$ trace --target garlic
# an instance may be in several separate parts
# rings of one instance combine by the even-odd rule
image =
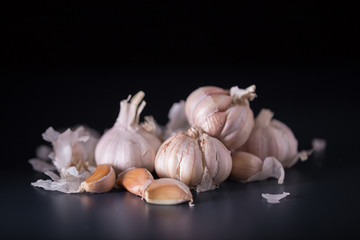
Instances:
[[[146,202],[154,204],[167,205],[173,205],[182,203],[186,202],[190,202],[192,205],[193,199],[190,189],[185,184],[180,181],[174,179],[168,178],[161,178],[151,182],[146,188],[144,192],[143,197]]]
[[[130,101],[131,95],[128,99],[120,101],[121,109],[116,122],[113,127],[102,136],[96,148],[95,155],[96,164],[111,164],[117,174],[118,173],[131,167],[142,167],[147,168],[150,172],[154,170],[154,161],[157,150],[161,144],[160,140],[155,136],[147,131],[141,126],[139,124],[139,116],[146,104],[143,100],[144,92],[140,91]]]
[[[308,157],[303,154],[301,156],[297,154],[298,142],[290,128],[283,123],[273,118],[273,112],[267,109],[262,109],[259,114],[256,118],[255,123],[255,127],[246,143],[240,149],[241,151],[245,151],[253,154],[257,156],[262,159],[269,156],[273,156],[281,162],[284,167],[291,167],[294,163],[294,157],[295,159]]]
[[[190,94],[187,99],[186,102],[185,110],[187,118],[191,126],[195,126],[201,128],[206,133],[213,137],[217,138],[230,150],[237,149],[245,143],[250,134],[254,124],[254,118],[253,113],[249,106],[249,101],[253,100],[256,96],[255,91],[255,84],[245,89],[240,89],[236,86],[231,88],[230,91],[218,87],[208,86],[199,88]]]
[[[181,132],[167,139],[160,147],[156,156],[155,163],[155,170],[159,177],[167,177],[179,180],[191,187],[194,187],[199,192],[216,189],[220,183],[227,179],[231,171],[232,163],[230,152],[219,140],[204,133],[198,128],[191,127],[187,132]]]
[[[110,165],[106,164],[101,164],[103,165],[98,165],[93,174],[83,182],[81,183],[80,188],[80,192],[84,191],[88,192],[97,193],[109,192],[114,187],[115,181],[115,174],[114,170]]]
[[[259,181],[264,180],[271,177],[278,179],[278,184],[282,184],[284,180],[285,176],[284,168],[281,164],[276,158],[272,157],[268,157],[263,160],[254,155],[249,153],[238,151],[234,151],[236,152],[232,152],[232,168],[230,176],[231,179],[242,182],[248,182]]]
[[[144,187],[145,188],[146,188],[148,184],[152,182],[154,179],[152,175],[147,169],[143,168],[130,168],[120,173],[117,178],[116,182],[115,187],[120,188],[122,187],[134,194],[139,196],[143,196]]]
[[[95,148],[98,141],[98,138],[94,136],[89,130],[82,126],[80,126],[73,131],[70,129],[68,129],[62,133],[56,131],[50,126],[43,135],[44,140],[51,142],[53,146],[54,150],[49,156],[55,166],[58,170],[69,167],[74,166],[81,171],[84,169],[86,170],[88,166],[94,166],[95,162],[94,158]]]
[[[180,132],[187,131],[190,127],[190,126],[186,117],[185,110],[185,102],[186,101],[182,100],[181,101],[174,103],[173,104],[169,111],[168,116],[169,121],[168,122],[165,127],[164,135],[164,139],[166,139]]]
[[[241,181],[245,181],[256,173],[260,171],[264,162],[261,159],[254,155],[249,153],[243,152],[235,152],[231,154],[232,158],[232,168],[230,176],[230,178],[236,180]]]

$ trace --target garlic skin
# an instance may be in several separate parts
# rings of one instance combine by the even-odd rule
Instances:
[[[255,84],[245,89],[240,89],[235,86],[228,90],[213,86],[209,86],[198,88],[189,95],[186,101],[185,108],[185,112],[188,120],[191,126],[199,127],[206,133],[213,137],[217,138],[230,150],[238,149],[240,147],[245,143],[251,132],[254,125],[254,115],[248,103],[256,97],[255,90]]]
[[[269,156],[272,156],[279,160],[284,167],[291,167],[296,161],[294,163],[294,158],[299,158],[298,151],[298,142],[290,128],[283,123],[273,118],[274,113],[267,109],[262,109],[256,118],[255,122],[255,126],[250,136],[247,141],[239,150],[251,153],[257,156],[261,159],[264,159]]]
[[[121,109],[118,117],[113,127],[102,136],[97,145],[95,152],[95,159],[97,164],[110,164],[114,169],[117,174],[126,169],[133,167],[143,167],[149,170],[150,172],[154,170],[154,162],[156,153],[161,143],[159,139],[153,134],[149,132],[139,124],[139,116],[146,104],[142,99],[146,95],[141,90],[130,100],[131,96],[120,102]]]
[[[54,150],[49,156],[52,161],[54,165],[58,170],[75,166],[77,170],[81,171],[88,168],[88,166],[95,166],[94,152],[95,154],[95,148],[98,142],[98,138],[94,136],[91,132],[81,125],[74,130],[68,129],[62,133],[55,131],[51,126],[42,135],[45,140],[52,143]]]
[[[208,135],[198,128],[191,127],[187,132],[181,132],[167,139],[160,147],[155,160],[155,170],[158,176],[162,178],[171,178],[179,180],[200,192],[216,189],[220,183],[227,179],[231,172],[232,162],[230,152],[219,140]]]

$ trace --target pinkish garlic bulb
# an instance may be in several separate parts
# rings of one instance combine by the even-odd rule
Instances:
[[[293,133],[289,127],[283,123],[273,118],[274,113],[267,109],[262,109],[256,118],[255,122],[255,126],[250,136],[247,141],[239,150],[251,153],[257,156],[261,159],[265,159],[267,157],[272,156],[279,160],[284,167],[290,167],[295,163],[297,159],[301,157],[298,153],[298,142]]]
[[[143,100],[144,92],[140,91],[130,100],[131,95],[127,99],[120,101],[121,109],[118,117],[113,127],[104,134],[99,141],[96,147],[95,154],[95,159],[97,164],[110,164],[114,169],[116,173],[132,167],[142,167],[148,169],[150,172],[154,170],[154,164],[156,152],[161,144],[160,140],[151,132],[139,124],[139,116],[146,104]]]
[[[236,86],[228,90],[213,86],[202,87],[197,89],[189,95],[186,101],[185,111],[188,120],[191,126],[199,127],[206,133],[213,137],[217,138],[230,150],[238,149],[240,147],[245,143],[251,132],[254,124],[254,117],[249,105],[249,101],[253,100],[256,96],[255,91],[255,84],[245,89],[240,89]]]
[[[194,188],[199,192],[201,192],[216,189],[220,183],[227,179],[231,171],[232,163],[230,152],[219,140],[208,135],[198,128],[191,127],[187,132],[181,132],[167,139],[160,147],[156,156],[155,163],[155,170],[158,176],[162,178],[166,177],[176,179],[181,181],[190,187]]]

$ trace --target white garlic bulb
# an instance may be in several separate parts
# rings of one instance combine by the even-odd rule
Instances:
[[[121,106],[120,112],[116,122],[113,127],[104,134],[97,145],[95,152],[95,159],[97,164],[111,164],[117,174],[120,172],[131,167],[143,167],[149,170],[150,172],[154,170],[154,162],[156,153],[161,143],[159,139],[139,125],[139,116],[146,104],[143,100],[144,92],[140,91],[130,101],[131,95],[126,100],[122,100],[120,104]]]
[[[254,115],[248,103],[256,97],[255,90],[255,84],[245,89],[240,89],[237,87],[232,87],[230,91],[218,87],[208,86],[199,88],[190,94],[187,99],[185,109],[186,115],[191,126],[195,126],[201,128],[206,133],[213,137],[217,138],[230,150],[236,149],[242,146],[246,141],[250,134],[254,124]]]
[[[218,139],[212,137],[205,133],[200,129],[192,127],[186,132],[181,132],[167,139],[160,147],[155,160],[155,171],[159,177],[166,177],[176,179],[181,181],[200,192],[210,190],[217,188],[220,183],[227,179],[231,171],[232,163],[230,152]]]
[[[291,167],[295,163],[293,158],[299,158],[298,151],[298,142],[290,128],[283,123],[273,118],[274,113],[267,109],[262,109],[256,118],[255,122],[255,126],[250,136],[247,141],[239,150],[251,153],[257,156],[261,159],[264,159],[269,156],[273,156],[281,162],[284,167]]]

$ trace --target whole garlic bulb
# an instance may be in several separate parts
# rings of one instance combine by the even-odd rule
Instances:
[[[214,86],[208,86],[199,88],[190,94],[187,99],[185,109],[186,115],[191,126],[195,126],[201,128],[206,133],[213,137],[217,138],[230,150],[236,149],[242,146],[246,141],[250,134],[254,124],[254,115],[248,103],[256,97],[255,90],[255,84],[245,89],[240,89],[236,86],[231,88],[230,91]]]
[[[230,152],[218,139],[212,137],[207,134],[203,133],[201,129],[192,127],[186,132],[181,132],[167,139],[160,147],[155,160],[155,170],[159,177],[166,177],[176,179],[181,181],[187,185],[194,188],[199,192],[216,189],[220,183],[227,179],[231,171],[232,163]]]
[[[264,159],[269,156],[272,156],[279,160],[284,167],[291,167],[295,163],[294,158],[300,157],[297,150],[298,146],[298,142],[290,128],[283,123],[273,118],[274,113],[267,109],[262,109],[256,118],[255,122],[255,126],[250,136],[247,141],[239,150],[251,153],[257,156],[261,159]]]
[[[154,170],[154,162],[156,153],[161,143],[157,137],[139,125],[139,116],[146,104],[143,100],[144,92],[140,91],[130,101],[131,95],[127,99],[120,102],[121,107],[119,115],[113,127],[104,134],[97,145],[95,152],[95,159],[97,164],[111,164],[116,173],[132,167],[143,167],[149,170],[150,172]]]

